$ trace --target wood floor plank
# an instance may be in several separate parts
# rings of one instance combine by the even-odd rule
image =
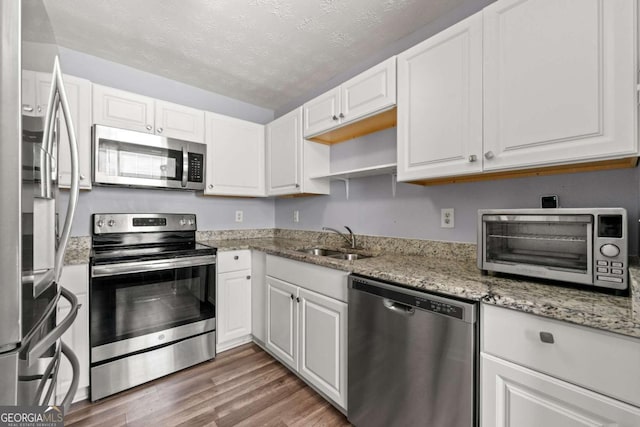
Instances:
[[[130,427],[145,426],[159,427],[170,426],[198,427],[259,426],[281,427],[334,426],[349,426],[348,422],[344,416],[294,374],[255,344],[250,343],[217,355],[215,359],[184,370],[93,403],[87,401],[74,404],[65,418],[65,426],[81,427],[124,426]]]

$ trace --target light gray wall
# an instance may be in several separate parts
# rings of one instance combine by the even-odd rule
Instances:
[[[137,212],[196,213],[199,230],[250,228],[272,228],[274,224],[274,201],[270,199],[250,199],[203,197],[190,192],[104,187],[94,187],[92,191],[80,193],[79,204],[72,230],[73,236],[85,236],[90,234],[90,218],[92,213],[121,212]],[[95,83],[117,88],[164,100],[219,113],[258,123],[267,123],[273,119],[273,111],[243,102],[90,55],[60,47],[61,67],[65,73],[88,79]],[[66,206],[68,199],[68,192],[61,190],[60,199],[61,206]],[[242,210],[244,218],[242,223],[235,223],[235,210]]]
[[[264,124],[273,120],[275,114],[272,110],[257,106],[215,93],[107,60],[63,47],[59,47],[62,69],[65,73],[90,80],[95,83],[124,90],[159,99],[258,123]]]
[[[275,204],[275,225],[280,228],[319,230],[323,226],[339,227],[346,225],[353,227],[355,233],[361,234],[465,242],[476,242],[477,210],[485,208],[518,208],[539,207],[539,199],[541,195],[558,194],[561,207],[623,207],[628,210],[630,229],[630,250],[632,254],[638,254],[638,233],[640,173],[639,168],[619,170],[457,184],[424,187],[412,184],[398,183],[396,197],[392,197],[392,180],[390,174],[350,180],[350,199],[346,200],[344,183],[336,181],[331,184],[331,195],[290,199],[278,199]],[[395,145],[395,130],[388,130],[336,145],[331,147],[332,173],[376,163],[361,164],[363,158],[372,157],[371,151],[375,151],[381,164],[386,161],[382,154],[392,152]],[[444,208],[455,208],[455,229],[440,229],[440,210]],[[300,223],[293,223],[293,210],[299,210]]]
[[[294,109],[317,96],[336,86],[379,63],[425,40],[435,34],[445,29],[471,15],[481,10],[489,4],[493,3],[496,0],[464,0],[462,4],[453,10],[405,37],[388,46],[382,48],[373,56],[353,67],[335,76],[323,84],[295,99],[276,110],[275,115],[279,117]]]
[[[95,187],[91,192],[80,192],[78,209],[72,226],[72,236],[86,236],[91,234],[91,213],[137,213],[141,212],[180,213],[196,213],[199,230],[273,228],[275,223],[274,216],[274,201],[270,199],[247,199],[204,197],[191,192],[148,189],[133,189],[110,187]],[[68,191],[61,191],[59,201],[65,207],[68,202]],[[243,210],[243,223],[235,223],[235,210]]]

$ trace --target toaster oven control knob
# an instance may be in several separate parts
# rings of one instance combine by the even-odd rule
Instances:
[[[112,219],[108,221],[108,226],[111,227],[115,225],[115,220]]]
[[[196,223],[195,222],[193,219],[189,219],[188,222],[189,225],[192,226]]]
[[[181,226],[185,226],[187,222],[183,217],[182,219],[180,219],[179,223]]]
[[[610,244],[606,244],[602,246],[601,246],[600,250],[601,254],[607,257],[615,257],[619,255],[620,251],[620,250],[616,245]]]
[[[100,228],[104,226],[104,221],[101,219],[97,221],[97,227]]]

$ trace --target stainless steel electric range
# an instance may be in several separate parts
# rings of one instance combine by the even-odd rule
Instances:
[[[90,264],[90,287],[91,401],[99,399],[215,357],[215,277],[216,249],[196,242],[196,217],[192,214],[93,214],[92,249]]]

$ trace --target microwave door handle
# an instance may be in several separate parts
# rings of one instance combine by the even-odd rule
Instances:
[[[54,63],[54,77],[58,90],[58,94],[68,136],[71,162],[71,178],[68,205],[64,225],[61,233],[55,258],[55,281],[59,281],[64,261],[64,257],[71,230],[71,225],[77,206],[79,194],[79,170],[78,147],[75,129],[73,125],[69,103],[66,91],[64,85],[63,78],[59,63],[59,58],[56,56]]]
[[[189,167],[188,156],[188,151],[186,146],[182,146],[183,161],[183,165],[181,186],[183,187],[187,187],[188,181],[188,171]]]

